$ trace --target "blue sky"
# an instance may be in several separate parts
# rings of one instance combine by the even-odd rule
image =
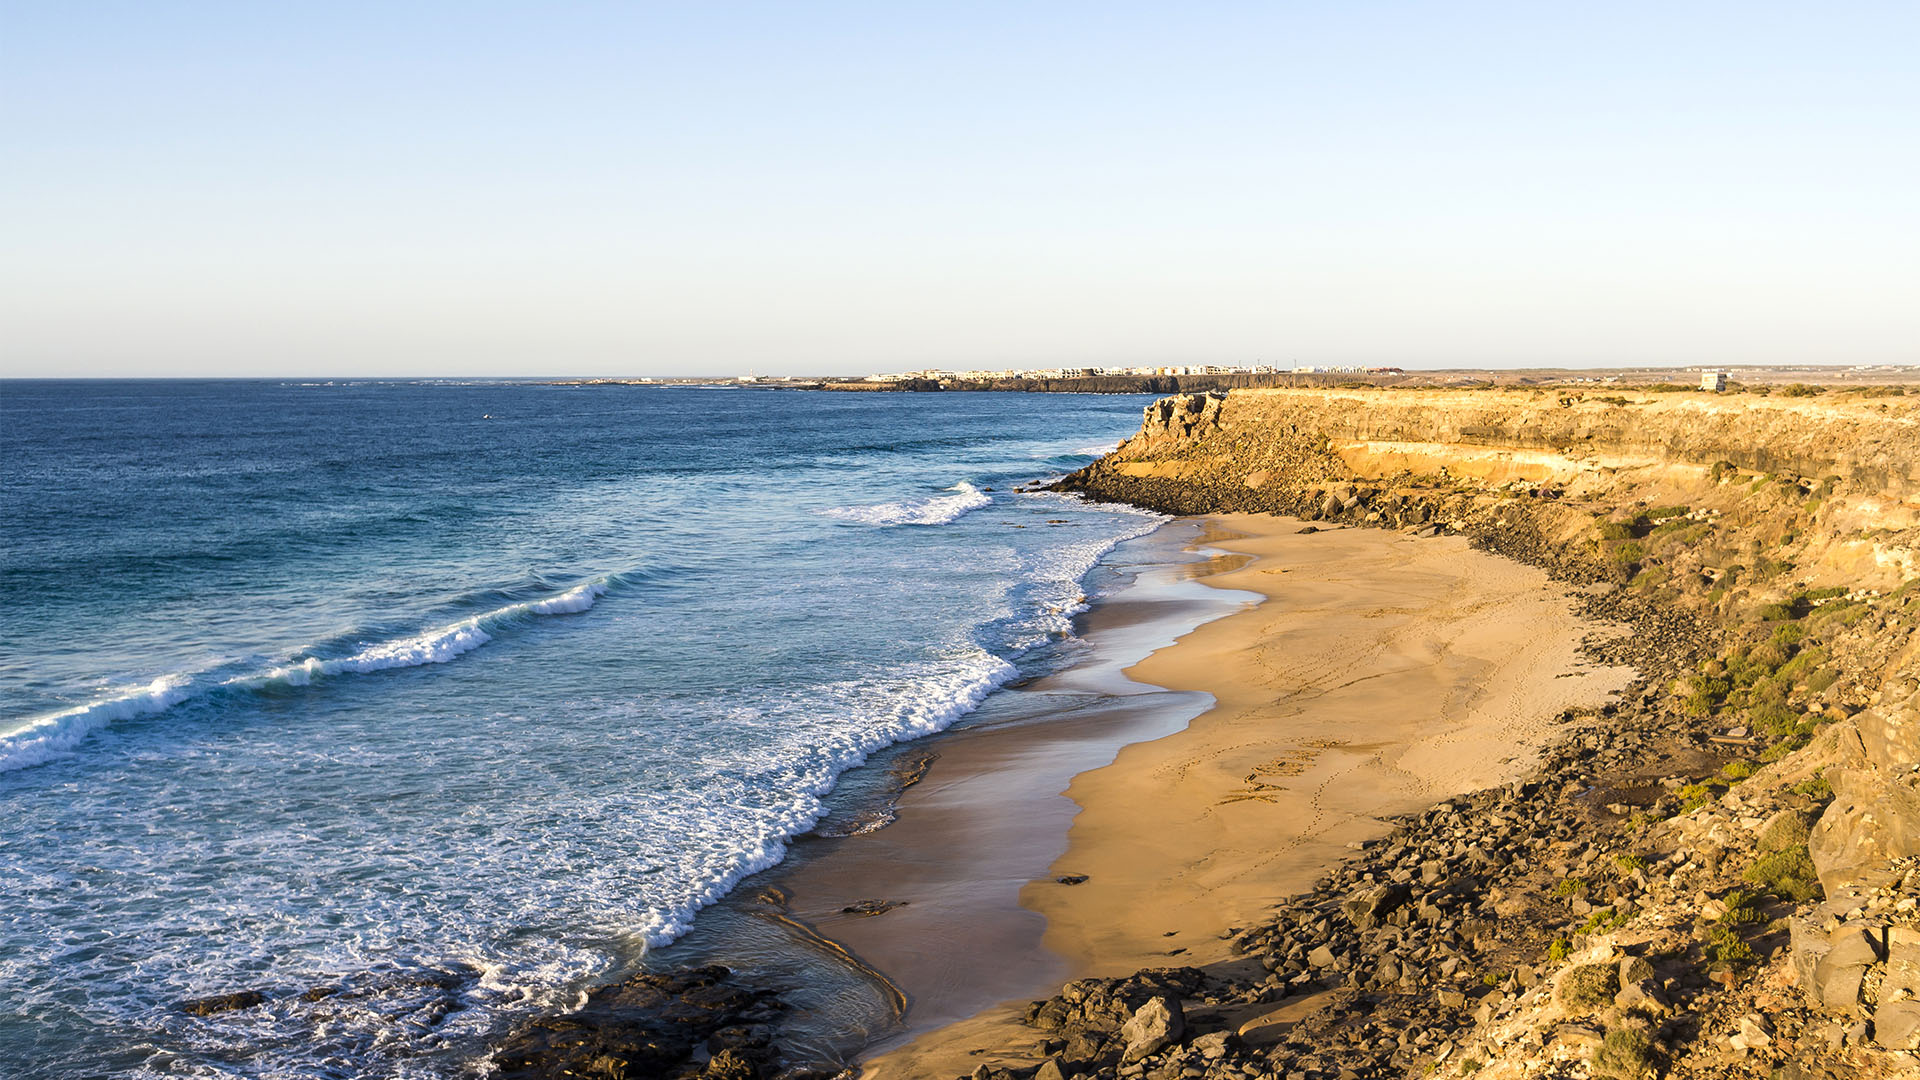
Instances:
[[[1920,5],[1720,3],[354,4],[10,3],[0,55],[0,375],[617,374],[860,372],[916,367],[1246,361],[1464,366],[1920,362]]]

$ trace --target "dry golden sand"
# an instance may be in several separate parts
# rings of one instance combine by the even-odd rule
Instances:
[[[1418,539],[1378,530],[1301,531],[1303,522],[1263,515],[1214,516],[1211,545],[1255,558],[1205,581],[1263,595],[1265,603],[1203,626],[1127,671],[1131,678],[1171,689],[1209,691],[1218,704],[1180,732],[1124,748],[1112,764],[1077,775],[1065,794],[1080,807],[1054,874],[1085,874],[1087,882],[1068,888],[1046,877],[1025,886],[1020,901],[1047,919],[1044,941],[1075,977],[1124,975],[1148,966],[1202,965],[1227,959],[1225,932],[1252,924],[1280,899],[1305,890],[1355,842],[1385,834],[1384,817],[1421,809],[1445,797],[1524,776],[1567,708],[1602,704],[1633,677],[1627,669],[1596,667],[1581,658],[1580,642],[1598,629],[1577,617],[1568,594],[1539,570],[1470,549],[1461,538]],[[864,1077],[954,1077],[1001,1056],[968,1056],[974,1046],[1030,1045],[1038,1035],[1014,1022],[1020,1002],[1012,1002],[929,1034],[865,1064]]]

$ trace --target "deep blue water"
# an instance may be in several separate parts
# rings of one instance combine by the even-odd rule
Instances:
[[[457,1075],[519,1016],[574,1000],[581,987],[683,931],[700,907],[783,855],[785,839],[814,825],[835,778],[878,748],[953,724],[1006,680],[1068,661],[1086,573],[1113,544],[1152,529],[1159,518],[1009,488],[1079,466],[1135,429],[1144,398],[997,394],[827,394],[760,390],[476,384],[215,382],[12,383],[0,388],[0,1077]],[[177,1001],[235,990],[263,990],[270,1004],[204,1019],[181,1014]]]

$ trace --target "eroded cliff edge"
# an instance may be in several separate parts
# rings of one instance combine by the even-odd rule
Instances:
[[[1053,1065],[1064,1075],[1387,1075],[1432,1072],[1636,1076],[1915,1074],[1920,1064],[1920,700],[1920,404],[1905,395],[1855,391],[1800,397],[1682,393],[1313,389],[1174,396],[1147,407],[1140,433],[1060,487],[1171,512],[1265,511],[1342,524],[1456,533],[1590,587],[1597,606],[1637,626],[1646,685],[1629,707],[1572,740],[1541,780],[1567,813],[1590,810],[1567,790],[1609,790],[1620,800],[1583,817],[1584,836],[1552,838],[1524,853],[1554,863],[1568,914],[1540,962],[1484,972],[1482,989],[1409,972],[1378,948],[1380,913],[1334,895],[1305,898],[1245,940],[1273,976],[1250,989],[1228,980],[1190,1003],[1219,1008],[1214,1024],[1286,997],[1290,987],[1344,987],[1327,1023],[1295,1022],[1322,1042],[1347,1029],[1396,1040],[1391,1049],[1315,1055],[1313,1038],[1271,1041],[1282,1025],[1230,1024],[1135,1054],[1087,1025],[1082,1002],[1133,990],[1076,985],[1031,1015],[1081,1039]],[[1421,857],[1436,820],[1420,821],[1331,880],[1327,888],[1453,886],[1453,870]],[[1456,809],[1509,821],[1529,799],[1495,793]],[[1472,888],[1528,887],[1525,877],[1483,868]],[[1477,938],[1461,955],[1510,962],[1517,952]],[[1657,741],[1671,775],[1629,775]],[[1438,815],[1455,847],[1484,827]],[[1337,946],[1315,963],[1287,957],[1312,939]],[[1495,933],[1538,941],[1541,929],[1506,920]],[[1509,906],[1551,924],[1555,908]],[[1445,1037],[1406,1037],[1425,1022]],[[1195,1053],[1196,1036],[1225,1034]]]

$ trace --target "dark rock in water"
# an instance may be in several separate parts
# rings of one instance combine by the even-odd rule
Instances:
[[[841,909],[842,913],[859,915],[868,917],[880,915],[896,907],[908,905],[909,901],[898,901],[875,899],[863,899]]]
[[[249,990],[182,1001],[175,1004],[177,1010],[194,1016],[208,1016],[255,1007],[262,1004],[268,999],[259,991]]]
[[[782,1007],[771,990],[751,988],[732,981],[732,971],[718,965],[671,972],[642,974],[595,992],[580,1012],[537,1019],[494,1056],[493,1063],[504,1080],[591,1077],[600,1080],[637,1080],[655,1077],[707,1077],[716,1080],[757,1080],[772,1069],[769,1029],[755,1021]],[[692,1061],[694,1050],[712,1040],[721,1047],[703,1067]]]
[[[1065,885],[1077,885],[1085,882],[1089,879],[1088,875],[1080,874],[1069,874],[1060,876],[1055,879],[1058,883]]]
[[[315,1002],[337,995],[341,992],[340,987],[328,985],[319,985],[310,988],[301,994],[302,1001]]]

